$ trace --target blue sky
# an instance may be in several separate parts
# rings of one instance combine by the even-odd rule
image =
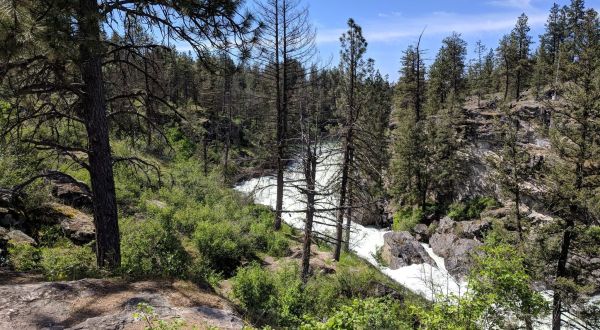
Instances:
[[[368,43],[367,57],[375,59],[376,67],[384,74],[388,74],[391,80],[397,80],[401,53],[409,45],[415,43],[421,31],[425,28],[422,45],[426,52],[426,58],[433,59],[441,44],[441,40],[453,31],[460,33],[467,42],[469,55],[474,57],[474,45],[477,40],[481,40],[488,47],[496,47],[498,40],[512,29],[518,16],[523,12],[528,15],[533,39],[537,45],[539,34],[543,33],[544,27],[549,10],[555,1],[562,6],[571,2],[567,0],[558,1],[534,0],[494,0],[472,1],[463,0],[447,1],[419,0],[408,1],[394,0],[304,0],[309,7],[311,18],[317,30],[317,46],[323,61],[332,65],[337,65],[339,48],[339,37],[346,29],[347,19],[351,17],[363,28],[363,33]],[[600,5],[600,0],[586,0],[586,7],[598,9]]]

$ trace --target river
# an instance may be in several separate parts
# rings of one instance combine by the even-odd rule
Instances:
[[[428,264],[415,264],[394,270],[380,265],[375,258],[376,251],[383,245],[383,235],[389,230],[367,227],[353,222],[350,240],[350,249],[360,257],[377,267],[385,274],[410,290],[431,300],[440,294],[444,295],[451,294],[460,295],[466,288],[466,283],[458,281],[447,272],[442,258],[434,254],[432,250],[427,244],[422,244],[436,263],[435,267]],[[305,215],[302,211],[306,208],[303,196],[299,191],[298,186],[302,187],[303,177],[300,170],[300,161],[293,161],[288,167],[284,175],[286,183],[284,191],[283,208],[282,220],[296,229],[303,230]],[[318,200],[317,209],[325,210],[333,208],[336,204],[336,196],[330,191],[331,183],[337,178],[340,167],[339,162],[340,156],[335,154],[332,148],[325,147],[319,157],[316,177],[317,191],[323,195]],[[261,204],[275,208],[276,196],[276,178],[272,176],[264,176],[244,181],[237,185],[235,189],[252,197],[255,203]],[[322,211],[315,216],[314,231],[328,234],[333,237],[335,214],[331,211]]]

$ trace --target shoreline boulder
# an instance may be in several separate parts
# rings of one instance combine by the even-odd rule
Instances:
[[[483,245],[482,240],[486,231],[491,228],[491,222],[488,220],[478,220],[457,222],[452,220],[448,217],[443,217],[440,222],[434,233],[428,241],[434,253],[445,259],[445,264],[448,271],[454,276],[463,277],[468,273],[472,265],[472,258],[471,254],[477,251],[477,248]]]
[[[434,266],[436,265],[434,260],[429,255],[423,246],[408,232],[404,231],[400,232],[389,232],[384,235],[384,244],[382,250],[382,257],[388,265],[390,269],[396,269],[414,264],[420,264],[427,263]]]

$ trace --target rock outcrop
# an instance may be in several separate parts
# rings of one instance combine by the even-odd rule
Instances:
[[[19,230],[9,230],[2,228],[2,230],[0,230],[0,240],[17,244],[25,244],[34,245],[36,244],[35,240],[23,232]]]
[[[201,291],[191,283],[183,282],[145,282],[127,283],[113,280],[88,279],[79,281],[61,282],[46,282],[30,284],[0,285],[0,329],[141,329],[145,327],[144,321],[134,319],[133,315],[136,311],[139,303],[151,305],[157,318],[165,320],[176,318],[182,319],[188,327],[231,329],[241,329],[245,324],[226,301],[212,294]]]
[[[445,259],[445,264],[448,271],[453,275],[461,277],[467,274],[472,264],[472,258],[471,254],[475,252],[477,247],[482,246],[481,242],[486,231],[491,228],[491,222],[487,220],[478,220],[457,222],[447,217],[440,220],[439,224],[434,233],[429,240],[433,252]]]
[[[61,175],[57,175],[48,177],[48,182],[50,183],[52,190],[52,195],[65,204],[78,208],[85,208],[90,209],[93,207],[91,198],[92,194],[90,188],[84,183],[69,176]]]
[[[34,212],[34,215],[37,221],[49,225],[59,224],[62,229],[66,237],[67,237],[77,244],[84,244],[93,240],[95,236],[95,229],[92,217],[89,215],[69,206],[55,203],[49,203],[43,205]]]
[[[428,226],[422,223],[416,225],[413,229],[413,231],[415,235],[415,237],[419,242],[428,243],[430,237],[429,232]]]
[[[408,232],[402,231],[404,232],[389,232],[384,235],[384,243],[381,254],[383,259],[391,269],[396,269],[414,264],[419,264],[428,263],[435,266],[435,262],[429,255],[422,245]]]

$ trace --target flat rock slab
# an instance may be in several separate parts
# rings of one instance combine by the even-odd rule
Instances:
[[[233,310],[227,301],[211,293],[203,292],[190,282],[159,282],[147,281],[130,283],[118,280],[87,279],[78,281],[60,282],[46,282],[27,284],[14,284],[0,285],[0,329],[144,329],[145,325],[142,321],[136,321],[133,317],[139,303],[146,303],[153,307],[155,313],[162,319],[167,320],[180,317],[185,323],[186,327],[204,329],[215,327],[221,329],[241,329],[244,325],[243,321]]]

